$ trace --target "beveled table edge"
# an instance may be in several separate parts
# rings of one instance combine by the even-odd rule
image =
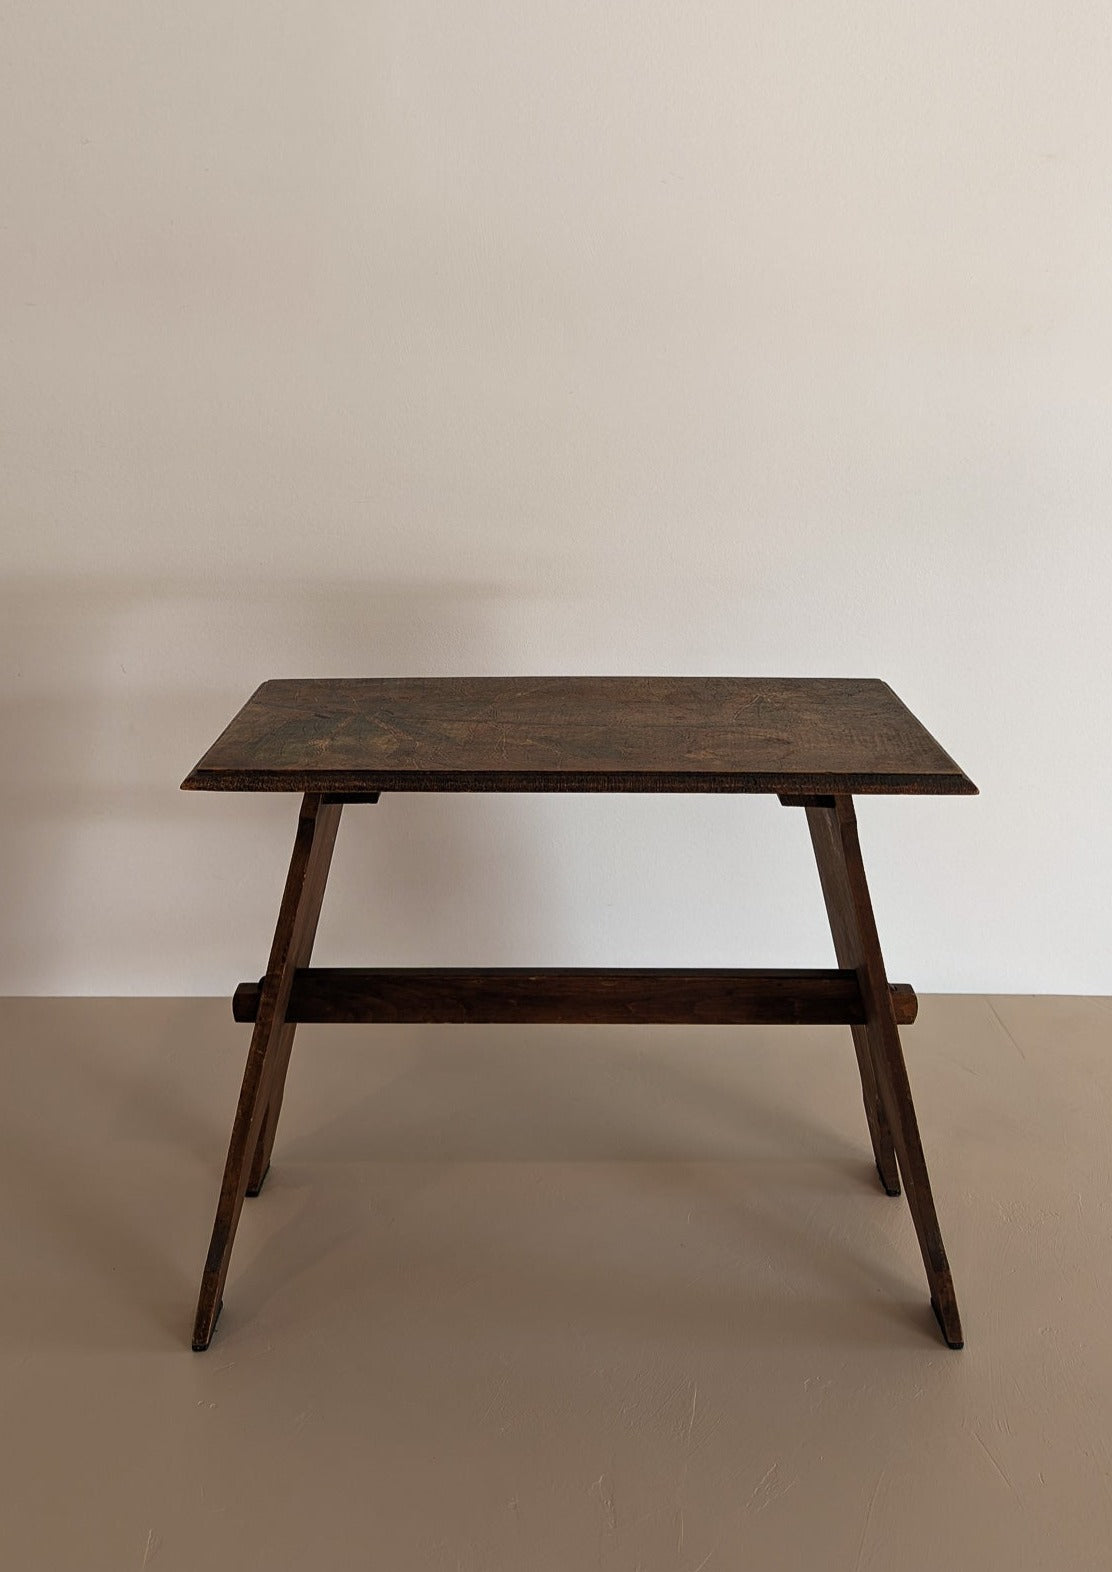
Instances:
[[[181,784],[181,789],[233,792],[284,792],[357,796],[381,792],[509,792],[842,795],[979,795],[979,788],[958,768],[952,773],[850,773],[651,771],[642,772],[413,770],[351,771],[193,769]]]

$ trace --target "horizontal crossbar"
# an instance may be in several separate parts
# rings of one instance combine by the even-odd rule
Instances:
[[[592,969],[563,968],[519,969],[420,968],[395,970],[307,968],[296,971],[285,1018],[291,1022],[338,1023],[765,1024],[864,1024],[865,1012],[857,976],[852,970]],[[233,1015],[238,1022],[255,1021],[262,982],[240,984],[233,997]],[[917,998],[910,985],[898,984],[890,988],[898,1024],[911,1024],[917,1015]]]

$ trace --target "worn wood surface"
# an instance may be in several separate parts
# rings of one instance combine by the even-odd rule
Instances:
[[[290,1022],[374,1023],[727,1024],[850,1024],[865,1022],[865,1007],[855,970],[801,970],[502,968],[329,969],[312,967],[295,973],[285,1014]],[[236,989],[232,1004],[235,1020],[254,1021],[263,989],[260,983],[243,983]],[[911,1023],[917,1012],[917,998],[909,985],[893,985],[892,994],[897,1021]]]
[[[303,802],[266,975],[264,979],[233,1127],[211,1240],[202,1279],[193,1333],[194,1350],[207,1348],[221,1307],[222,1293],[240,1213],[250,1180],[256,1190],[265,1174],[281,1104],[283,1085],[295,1028],[286,1013],[294,975],[310,958],[342,807],[308,794]]]
[[[867,1112],[881,1178],[889,1189],[893,1150],[907,1196],[930,1287],[932,1305],[947,1343],[954,1348],[963,1347],[963,1333],[950,1269],[942,1239],[864,869],[854,807],[850,797],[839,797],[833,807],[811,806],[806,812],[839,962],[857,972],[866,1009],[866,1024],[853,1028]]]
[[[650,1023],[847,1023],[852,1029],[876,1163],[886,1189],[897,1194],[902,1176],[942,1333],[952,1347],[962,1347],[962,1329],[929,1182],[897,1028],[916,1015],[912,989],[887,982],[861,857],[852,792],[969,794],[974,786],[885,684],[876,681],[706,678],[482,678],[275,681],[263,684],[182,785],[191,789],[301,791],[305,793],[267,974],[235,991],[234,1013],[254,1025],[195,1321],[193,1347],[203,1350],[211,1340],[244,1196],[257,1191],[267,1172],[296,1022],[300,1020]],[[374,801],[382,790],[769,792],[806,811],[839,964],[837,970],[609,969],[310,969],[309,962],[342,804]]]
[[[489,677],[277,680],[263,683],[182,784],[187,789],[310,792],[353,796],[383,791],[778,792],[796,796],[829,793],[974,793],[972,782],[884,682],[868,679],[750,679],[719,677]]]

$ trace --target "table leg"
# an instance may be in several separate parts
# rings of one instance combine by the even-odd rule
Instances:
[[[948,1346],[962,1348],[963,1336],[952,1279],[941,1235],[862,860],[853,800],[849,795],[837,795],[830,806],[812,804],[806,811],[839,964],[857,970],[866,1012],[866,1025],[853,1029],[867,1112],[881,1179],[889,1193],[898,1193],[892,1152],[897,1160],[928,1278],[932,1305]]]
[[[293,850],[235,1116],[214,1226],[202,1280],[193,1335],[193,1349],[207,1349],[217,1320],[234,1237],[249,1179],[257,1189],[268,1163],[294,1031],[285,1015],[295,971],[307,964],[311,953],[342,807],[311,794],[303,798]]]
[[[843,861],[826,831],[826,819],[812,819],[809,811],[808,821],[838,965],[848,969],[858,969],[860,949],[854,912],[846,897]],[[889,1196],[899,1196],[901,1189],[898,1166],[888,1116],[879,1089],[869,1025],[852,1025],[851,1030],[860,1076],[864,1104],[877,1172],[884,1189]],[[828,810],[817,806],[811,810],[823,813]]]

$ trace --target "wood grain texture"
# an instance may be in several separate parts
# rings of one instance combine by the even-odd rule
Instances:
[[[497,968],[326,969],[313,968],[296,971],[286,1009],[287,1021],[321,1023],[439,1023],[744,1024],[849,1024],[865,1022],[865,1008],[856,971],[848,970]],[[234,991],[233,1016],[242,1023],[256,1019],[263,984],[243,983]],[[892,993],[897,1020],[908,1023],[915,1019],[918,1001],[909,985],[894,985]]]
[[[311,792],[353,797],[383,791],[770,792],[801,796],[829,793],[975,793],[976,787],[885,683],[870,679],[749,679],[718,677],[490,677],[277,680],[263,683],[182,784],[185,789]]]
[[[253,1174],[261,1184],[280,1109],[283,1085],[295,1028],[286,1015],[294,974],[310,958],[342,807],[323,803],[318,796],[307,795],[303,801],[266,975],[262,981],[259,1004],[234,1121],[211,1239],[201,1284],[193,1332],[193,1350],[207,1349],[221,1308],[222,1293],[243,1201]]]
[[[885,1105],[878,1089],[873,1049],[867,1025],[864,1016],[851,1024],[864,1104],[877,1172],[885,1192],[891,1196],[899,1196],[901,1189],[898,1164]],[[857,930],[845,897],[844,882],[839,861],[832,853],[826,836],[815,829],[829,822],[824,816],[808,822],[836,956],[842,967],[857,967],[860,957]],[[838,799],[832,796],[794,799],[783,797],[779,800],[786,805],[837,812]],[[899,1013],[897,1008],[896,1019],[901,1024]]]
[[[851,792],[970,794],[977,789],[885,684],[876,681],[706,678],[483,678],[277,681],[263,684],[182,785],[190,789],[304,791],[303,805],[267,974],[235,990],[234,1014],[254,1025],[197,1311],[192,1346],[206,1349],[213,1334],[242,1202],[265,1178],[296,1024],[302,1021],[850,1024],[876,1160],[885,1187],[895,1192],[902,1177],[943,1335],[953,1348],[962,1346],[961,1323],[934,1206],[897,1027],[916,1016],[913,990],[887,982],[861,857]],[[373,802],[382,790],[772,792],[807,815],[839,963],[836,970],[613,969],[310,969],[309,961],[340,815],[344,803]]]
[[[898,1163],[930,1287],[932,1306],[948,1346],[959,1350],[965,1343],[950,1269],[940,1229],[861,854],[855,810],[850,797],[840,797],[833,807],[807,807],[807,816],[839,962],[857,971],[866,1013],[865,1027],[853,1029],[878,1166],[884,1180],[887,1155],[884,1143],[890,1143]]]

